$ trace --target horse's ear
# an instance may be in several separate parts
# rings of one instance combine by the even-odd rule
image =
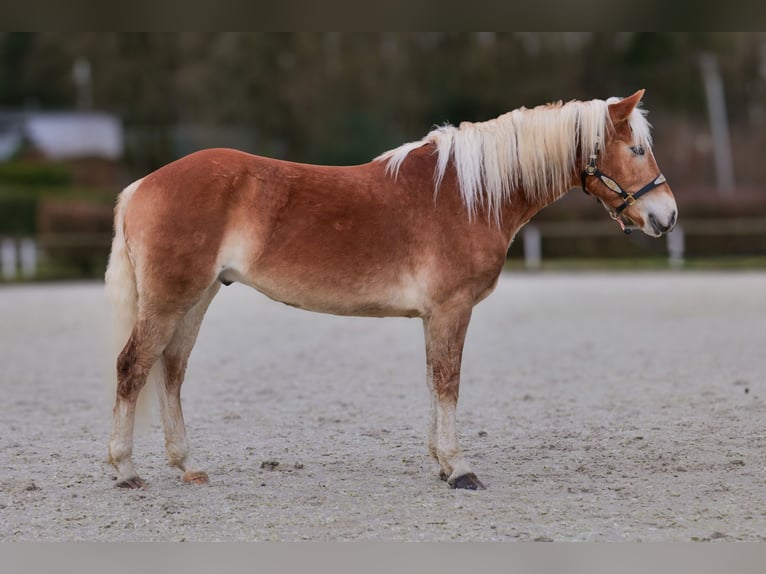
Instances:
[[[617,124],[626,120],[627,120],[633,110],[641,100],[645,91],[644,89],[640,89],[632,95],[609,105],[609,113],[613,124]]]

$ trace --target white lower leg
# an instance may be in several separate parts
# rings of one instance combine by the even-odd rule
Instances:
[[[169,464],[186,472],[199,472],[200,470],[190,453],[190,449],[185,427],[179,394],[160,389],[160,408],[165,436],[165,445]]]
[[[185,431],[182,429],[176,434],[169,434],[166,432],[165,446],[169,464],[186,472],[191,471],[197,472],[201,470],[191,454]]]
[[[442,471],[450,482],[460,476],[472,473],[472,469],[464,457],[458,443],[456,427],[456,404],[441,399],[436,405],[436,427],[435,431],[436,455],[441,467]]]
[[[135,401],[131,402],[126,399],[118,398],[113,411],[113,425],[109,445],[109,461],[117,471],[117,478],[119,482],[138,477],[132,459]]]
[[[165,445],[169,464],[184,471],[183,480],[190,483],[203,484],[208,482],[207,474],[200,469],[195,460],[191,457],[189,445],[185,428],[178,389],[169,391],[162,385],[159,389],[160,409],[165,437]]]
[[[438,453],[437,427],[437,403],[435,397],[432,396],[430,408],[430,417],[428,437],[428,446],[429,452],[434,459],[438,461],[439,460]]]

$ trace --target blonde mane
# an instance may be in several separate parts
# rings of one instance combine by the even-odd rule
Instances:
[[[602,100],[559,102],[529,109],[519,108],[488,121],[476,123],[464,122],[458,127],[447,125],[434,129],[421,140],[404,144],[377,157],[375,161],[386,162],[386,171],[395,177],[409,152],[428,144],[434,144],[437,157],[434,177],[436,194],[451,158],[456,170],[461,194],[471,219],[480,207],[485,208],[492,219],[499,221],[502,206],[521,188],[527,200],[535,202],[558,198],[569,189],[578,149],[594,150],[598,142],[604,142],[604,134],[610,122],[608,106],[620,98]],[[643,110],[635,108],[629,119],[635,143],[647,147],[651,146],[650,127]],[[583,168],[590,152],[583,153]]]

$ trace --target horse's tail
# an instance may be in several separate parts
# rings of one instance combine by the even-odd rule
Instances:
[[[127,204],[141,181],[137,181],[127,187],[120,193],[115,210],[114,221],[114,236],[112,241],[111,250],[105,275],[105,283],[106,293],[113,312],[112,322],[114,329],[114,342],[121,352],[128,339],[136,322],[138,307],[138,297],[135,273],[126,241],[124,229],[124,216]]]
[[[142,180],[138,180],[127,187],[120,193],[115,210],[114,223],[114,232],[109,259],[105,275],[105,286],[112,313],[112,347],[110,355],[112,373],[116,373],[116,361],[130,337],[136,323],[138,314],[138,294],[135,269],[126,239],[124,222],[126,208]],[[152,393],[142,393],[136,411],[147,411],[145,397]],[[116,382],[116,375],[108,378],[113,386]],[[157,365],[149,377],[154,380]]]

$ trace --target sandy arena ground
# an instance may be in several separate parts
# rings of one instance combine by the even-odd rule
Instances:
[[[476,308],[465,351],[458,421],[463,448],[488,490],[481,492],[452,491],[439,478],[425,446],[428,406],[420,320],[340,318],[294,310],[239,285],[223,289],[209,311],[191,361],[183,397],[192,446],[212,478],[209,487],[183,485],[178,472],[165,464],[161,427],[154,421],[137,437],[134,460],[148,487],[138,491],[116,490],[106,456],[113,390],[107,388],[105,301],[100,284],[43,285],[0,288],[0,541],[516,540],[543,541],[766,540],[766,274],[760,273],[504,274],[495,293]]]

